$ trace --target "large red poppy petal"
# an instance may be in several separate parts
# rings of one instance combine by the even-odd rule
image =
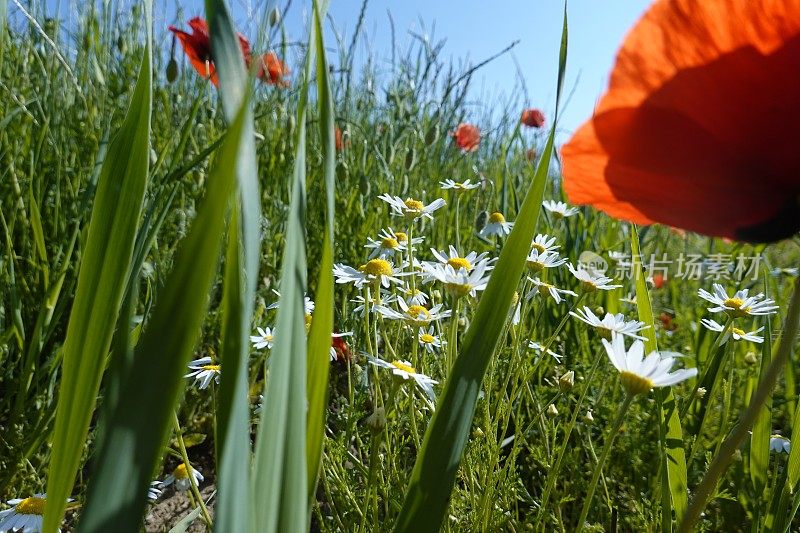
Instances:
[[[593,204],[615,216],[639,222],[656,221],[714,235],[771,241],[790,234],[800,228],[800,208],[795,200],[800,189],[800,150],[796,149],[793,133],[800,122],[800,108],[796,95],[800,93],[800,0],[716,0],[712,1],[662,0],[654,5],[627,38],[617,60],[608,92],[601,101],[594,119],[582,127],[563,149],[565,188],[572,202]]]

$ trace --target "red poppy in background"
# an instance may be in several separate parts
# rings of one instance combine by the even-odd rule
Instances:
[[[288,75],[290,71],[283,61],[281,61],[275,53],[270,52],[263,55],[258,77],[266,83],[280,87],[289,87],[289,81],[283,78]]]
[[[540,110],[536,109],[527,109],[522,112],[520,121],[524,125],[528,127],[536,128],[540,128],[544,125],[545,121],[545,116]]]
[[[651,279],[653,287],[656,289],[660,289],[665,286],[667,282],[667,278],[661,273],[654,273]]]
[[[199,17],[195,17],[188,21],[188,25],[193,30],[191,34],[172,26],[167,28],[176,35],[195,70],[203,77],[211,81],[216,86],[218,81],[211,53],[210,35],[206,21]],[[245,62],[249,64],[251,55],[249,42],[241,34],[237,33]]]
[[[643,224],[657,222],[705,234],[759,242],[772,242],[792,235],[800,229],[800,152],[797,132],[800,127],[800,0],[657,0],[625,39],[610,78],[609,89],[599,102],[594,117],[582,126],[562,149],[565,192],[573,204],[592,204],[612,216]]]
[[[331,345],[336,355],[336,362],[347,362],[352,360],[352,353],[348,344],[342,337],[338,337],[334,336],[331,341]]]
[[[474,125],[466,123],[461,123],[451,134],[459,148],[466,152],[472,152],[478,149],[480,142],[480,130]]]
[[[335,129],[335,148],[337,152],[342,150],[349,144],[347,140],[343,138],[343,133],[341,129],[337,126]]]

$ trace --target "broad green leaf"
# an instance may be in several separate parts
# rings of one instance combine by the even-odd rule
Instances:
[[[186,533],[190,525],[200,516],[202,509],[198,506],[191,512],[184,517],[173,527],[169,531],[169,533]]]
[[[333,102],[324,47],[322,23],[317,8],[314,14],[314,31],[316,35],[316,54],[317,100],[319,115],[320,137],[323,149],[324,178],[326,195],[326,230],[323,242],[322,258],[319,267],[314,317],[309,334],[307,380],[308,412],[306,447],[308,471],[308,506],[313,505],[322,454],[328,394],[328,381],[330,362],[329,352],[333,327],[334,286],[333,273],[334,211],[334,186],[336,161]]]
[[[70,495],[86,442],[90,423],[129,272],[148,174],[152,82],[150,16],[150,2],[145,2],[147,41],[130,106],[119,131],[109,147],[100,172],[87,238],[78,275],[78,282],[65,340],[60,390],[52,444],[53,449],[47,484],[48,495],[43,530],[49,532],[56,531],[64,515],[66,500]]]
[[[244,119],[236,160],[237,194],[229,218],[222,304],[222,330],[221,351],[222,376],[219,396],[216,443],[217,450],[218,494],[214,530],[221,532],[250,530],[253,511],[250,488],[251,458],[248,383],[249,336],[253,312],[260,253],[260,207],[252,112],[249,105],[249,88],[252,82],[248,76],[237,36],[224,0],[208,0],[206,4],[207,17],[210,26],[212,50],[219,80],[219,92],[225,114],[229,121],[233,121],[237,110],[243,107]]]
[[[661,491],[662,513],[661,530],[665,532],[671,531],[673,519],[672,512],[674,508],[677,517],[681,517],[687,506],[687,478],[686,461],[683,446],[683,433],[675,400],[670,387],[654,390],[659,418],[659,436],[661,453]],[[655,334],[654,318],[646,281],[642,271],[638,232],[635,226],[631,226],[631,252],[633,259],[632,272],[636,281],[636,295],[639,320],[651,327],[641,332],[646,337],[645,346],[647,353],[658,349]],[[664,490],[665,481],[669,490]]]
[[[146,503],[146,492],[168,433],[188,360],[196,343],[208,305],[208,296],[218,264],[227,208],[234,189],[239,145],[243,138],[247,110],[245,101],[230,128],[208,180],[208,190],[187,236],[177,251],[173,269],[169,274],[136,350],[131,370],[121,389],[115,412],[110,417],[102,447],[97,453],[97,466],[92,478],[80,526],[80,531],[101,532],[112,530],[118,532],[138,532]]]
[[[294,164],[280,282],[281,303],[277,316],[275,341],[269,361],[269,370],[256,448],[253,496],[255,503],[255,531],[262,533],[305,531],[308,527],[308,467],[306,447],[307,409],[307,358],[297,355],[307,353],[304,305],[304,295],[307,287],[306,232],[306,128],[308,89],[316,46],[316,32],[311,30],[299,95]],[[325,11],[315,6],[315,16],[324,19]]]
[[[477,399],[486,370],[495,350],[508,315],[514,293],[517,288],[537,225],[552,156],[557,116],[551,127],[542,156],[511,233],[507,240],[471,323],[424,437],[423,443],[414,467],[395,531],[413,533],[438,531],[443,520],[464,449],[469,435]],[[567,39],[567,20],[565,7],[560,54],[556,108],[558,108],[566,63]]]

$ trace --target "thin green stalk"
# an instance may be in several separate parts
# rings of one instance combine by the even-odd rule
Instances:
[[[634,397],[634,396],[627,392],[625,399],[620,407],[616,418],[607,437],[600,457],[595,467],[584,502],[575,532],[579,533],[583,530],[596,487],[605,462],[611,450],[615,438],[618,433]]]
[[[173,422],[181,456],[187,472],[192,494],[197,501],[200,507],[204,522],[210,527],[212,527],[212,520],[204,503],[192,472],[193,468],[189,460],[188,455],[182,434],[182,429],[178,417],[177,412],[173,411]]]

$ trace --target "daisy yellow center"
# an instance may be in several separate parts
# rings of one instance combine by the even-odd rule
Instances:
[[[402,232],[398,232],[394,234],[398,243],[403,243],[408,241],[408,237],[406,233]]]
[[[390,363],[396,368],[411,374],[416,373],[414,368],[411,366],[404,363],[400,361],[394,361]]]
[[[584,292],[593,292],[597,290],[597,287],[593,282],[589,281],[582,280],[580,283],[581,287]]]
[[[217,364],[210,364],[206,365],[203,365],[201,369],[209,371],[219,372],[221,367]]]
[[[545,296],[550,296],[550,289],[554,287],[551,284],[543,283],[538,286],[538,291],[540,295]]]
[[[391,265],[388,261],[381,259],[372,259],[363,266],[363,273],[376,277],[383,276],[389,276],[393,273]]]
[[[409,198],[404,203],[407,209],[411,211],[418,211],[416,212],[423,211],[424,205],[421,201]]]
[[[533,249],[537,250],[540,254],[545,252],[546,250],[546,248],[542,245],[538,243],[533,243],[531,247]]]
[[[32,515],[36,515],[43,516],[46,501],[44,498],[36,497],[28,497],[23,500],[15,507],[15,511],[17,514]]]
[[[182,463],[176,467],[172,475],[177,479],[188,479],[189,472],[185,463]]]
[[[470,293],[472,289],[472,285],[468,284],[452,283],[445,283],[445,287],[450,293],[459,298],[465,296]]]
[[[744,302],[741,298],[727,298],[723,303],[724,306],[730,308],[726,310],[728,315],[734,318],[747,316],[749,313],[749,307],[743,307]]]
[[[738,328],[734,327],[733,326],[732,331],[735,335],[742,336],[746,335],[746,333],[742,330]]]
[[[623,369],[620,374],[620,379],[624,388],[629,394],[634,395],[643,394],[648,392],[653,388],[654,384],[650,379],[640,376],[632,372]]]
[[[464,258],[460,257],[452,257],[447,260],[447,264],[448,264],[457,270],[462,268],[468,271],[472,269],[472,265],[469,261]]]
[[[544,269],[544,264],[542,261],[538,260],[534,261],[530,260],[528,262],[527,260],[527,265],[532,271],[537,272],[538,272]]]
[[[495,212],[490,215],[488,219],[490,223],[499,224],[504,223],[506,222],[505,218],[502,213],[496,212]]]
[[[420,337],[421,342],[426,343],[424,344],[429,344],[434,343],[435,339],[433,335],[427,333],[423,333]]]
[[[612,338],[612,331],[608,328],[601,326],[597,326],[596,330],[599,336],[605,339],[610,341]]]
[[[425,307],[418,305],[413,305],[408,308],[407,314],[414,319],[417,320],[421,319],[426,320],[430,319],[430,313]]]
[[[310,328],[312,321],[312,315],[307,313],[307,314],[304,315],[304,322],[307,329]]]
[[[396,239],[389,237],[382,239],[381,244],[382,248],[391,249],[396,249],[399,245],[398,241]]]

